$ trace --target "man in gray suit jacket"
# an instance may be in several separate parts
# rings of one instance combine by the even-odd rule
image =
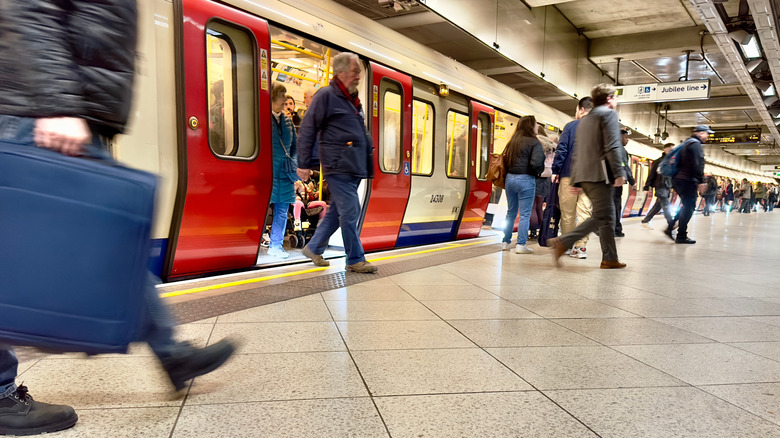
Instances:
[[[601,269],[619,269],[627,266],[619,261],[616,248],[614,233],[615,207],[612,199],[613,187],[619,187],[626,183],[625,161],[626,157],[621,142],[620,126],[616,112],[615,87],[608,84],[600,84],[593,88],[591,93],[594,109],[580,121],[576,134],[577,147],[574,151],[571,176],[571,183],[576,187],[571,190],[583,190],[590,199],[593,206],[592,216],[572,231],[555,239],[550,240],[556,266],[560,266],[560,258],[577,240],[598,229],[602,252]]]

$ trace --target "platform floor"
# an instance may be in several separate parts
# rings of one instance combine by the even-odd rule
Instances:
[[[221,369],[193,381],[185,392],[173,395],[155,359],[145,346],[135,346],[131,355],[86,358],[76,355],[49,356],[25,353],[19,376],[37,400],[74,405],[81,418],[75,427],[51,437],[745,437],[780,437],[780,212],[744,215],[717,213],[710,217],[694,216],[693,246],[675,245],[660,232],[641,229],[637,219],[624,220],[626,237],[618,240],[619,257],[629,265],[625,270],[599,270],[598,239],[591,239],[589,260],[565,259],[563,269],[553,269],[550,251],[541,247],[533,256],[500,251],[495,235],[466,246],[408,255],[413,263],[397,258],[377,261],[380,277],[343,275],[343,259],[328,270],[303,274],[302,280],[279,277],[221,288],[234,277],[211,279],[212,290],[166,298],[180,316],[187,316],[183,308],[243,294],[270,296],[297,281],[312,281],[315,286],[265,301],[269,303],[180,325],[179,336],[202,345],[230,336],[242,343],[236,356]],[[168,293],[200,286],[188,283],[163,288]],[[270,277],[275,271],[259,271],[240,278]],[[312,269],[309,263],[287,269]]]

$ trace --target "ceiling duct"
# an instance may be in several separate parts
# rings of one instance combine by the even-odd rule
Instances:
[[[769,113],[764,102],[764,98],[755,85],[752,77],[745,64],[741,51],[737,49],[727,29],[726,25],[717,10],[713,0],[689,0],[696,10],[722,53],[730,64],[733,71],[761,117],[763,122],[777,143],[780,143],[780,132],[775,125],[773,118]],[[780,47],[775,36],[774,41],[766,41],[761,30],[759,30],[758,34],[771,70],[774,63],[778,68],[778,73],[772,70],[772,74],[775,81],[780,77]],[[768,5],[769,0],[748,0],[755,17],[754,3]],[[758,19],[755,19],[757,29],[763,29],[763,24],[759,27]],[[767,27],[771,27],[771,22],[765,19]],[[771,8],[766,10],[771,12]]]

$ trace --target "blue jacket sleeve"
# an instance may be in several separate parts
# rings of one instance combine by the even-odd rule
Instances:
[[[566,157],[568,156],[570,145],[573,140],[571,133],[571,125],[567,124],[564,128],[555,152],[554,160],[552,166],[552,173],[558,176],[563,169],[563,167]]]
[[[324,88],[315,95],[302,121],[298,135],[297,141],[298,167],[302,169],[310,169],[312,165],[312,154],[318,134],[326,120],[327,110],[329,106],[329,95]]]

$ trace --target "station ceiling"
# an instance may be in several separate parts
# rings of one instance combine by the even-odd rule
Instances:
[[[553,6],[589,41],[588,59],[610,79],[624,85],[685,80],[693,80],[710,79],[712,96],[708,100],[667,102],[658,107],[669,124],[685,129],[701,124],[711,125],[716,130],[739,129],[762,129],[761,144],[755,148],[724,150],[759,164],[780,164],[780,150],[775,149],[775,126],[768,129],[766,120],[775,120],[765,114],[780,115],[780,101],[759,107],[752,101],[727,58],[708,32],[704,22],[692,2],[688,0],[494,0],[501,14],[512,15],[515,9],[527,11],[529,7]],[[334,0],[339,3],[449,57],[458,61],[564,113],[572,114],[577,103],[573,97],[524,68],[415,0]],[[755,31],[748,0],[706,0],[717,9],[729,29],[740,28]],[[768,64],[764,63],[751,76],[757,81],[773,82]],[[780,54],[763,54],[766,61],[768,57]]]

